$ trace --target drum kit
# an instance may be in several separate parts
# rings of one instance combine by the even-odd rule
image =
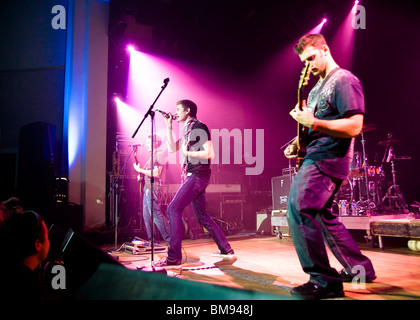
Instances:
[[[378,127],[374,124],[364,125],[360,135],[361,139],[362,151],[355,151],[353,157],[349,172],[349,179],[342,184],[339,191],[336,196],[335,202],[338,207],[339,215],[350,215],[354,216],[369,215],[376,213],[393,212],[408,212],[408,206],[396,181],[395,160],[410,159],[412,157],[396,157],[393,146],[401,142],[401,140],[393,139],[392,134],[388,134],[386,139],[378,142],[377,145],[385,147],[384,154],[380,165],[376,166],[369,165],[365,147],[366,143],[364,133],[374,130]],[[385,163],[390,163],[392,176],[392,184],[384,194],[382,190],[385,178],[385,172],[384,167]]]

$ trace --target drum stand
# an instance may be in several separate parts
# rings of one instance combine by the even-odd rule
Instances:
[[[392,175],[393,179],[393,183],[388,189],[385,195],[382,200],[382,206],[387,198],[389,201],[389,208],[392,209],[396,208],[400,210],[404,211],[404,213],[409,213],[408,206],[404,198],[400,189],[399,185],[396,184],[396,173],[394,161],[395,157],[392,146],[389,146],[389,152],[387,162],[391,162]]]
[[[370,192],[369,188],[368,171],[366,152],[365,146],[366,140],[365,140],[363,131],[361,132],[362,154],[363,159],[362,166],[364,171],[364,175],[366,187],[366,200],[362,200],[361,189],[361,184],[360,180],[358,181],[359,185],[359,198],[358,207],[359,207],[364,210],[366,214],[370,215],[370,209],[375,207],[375,204],[370,202],[370,198],[369,194]]]

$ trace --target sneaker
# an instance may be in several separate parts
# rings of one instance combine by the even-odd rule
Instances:
[[[235,250],[231,249],[227,252],[223,252],[219,250],[218,252],[212,253],[212,256],[216,257],[227,258],[233,258],[234,256],[234,251]]]
[[[309,282],[294,288],[289,292],[293,295],[303,299],[310,300],[317,300],[331,298],[344,297],[343,287],[339,285],[335,288],[331,286],[327,287],[322,287],[314,283]]]
[[[182,264],[183,263],[179,260],[172,260],[166,257],[165,257],[158,262],[153,265],[156,267],[163,267],[178,266]]]

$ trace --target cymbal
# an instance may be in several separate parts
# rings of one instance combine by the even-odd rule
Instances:
[[[367,124],[362,127],[362,132],[367,132],[375,130],[377,127],[377,125],[375,124]]]
[[[379,141],[377,145],[381,146],[394,145],[399,143],[403,141],[400,139],[389,139],[385,140]]]

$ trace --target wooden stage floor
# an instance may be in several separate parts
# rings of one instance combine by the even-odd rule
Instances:
[[[184,265],[167,269],[167,276],[182,279],[208,283],[236,288],[286,296],[290,296],[289,290],[293,287],[307,282],[308,276],[301,269],[291,237],[284,237],[280,239],[274,236],[258,236],[254,234],[240,234],[227,237],[235,251],[235,259],[223,259],[214,257],[210,254],[218,250],[215,243],[210,239],[183,240]],[[411,251],[407,246],[407,240],[400,239],[397,244],[388,242],[383,249],[371,247],[363,241],[363,236],[358,235],[361,239],[358,243],[363,253],[371,259],[377,274],[377,278],[373,283],[361,284],[344,283],[345,296],[335,300],[420,300],[420,252]],[[113,251],[105,247],[112,256],[117,257],[124,266],[129,269],[135,269],[151,265],[152,254],[148,253],[135,255],[121,250]],[[331,265],[339,271],[343,268],[328,250]],[[166,253],[157,252],[152,256],[155,262],[166,256]]]

